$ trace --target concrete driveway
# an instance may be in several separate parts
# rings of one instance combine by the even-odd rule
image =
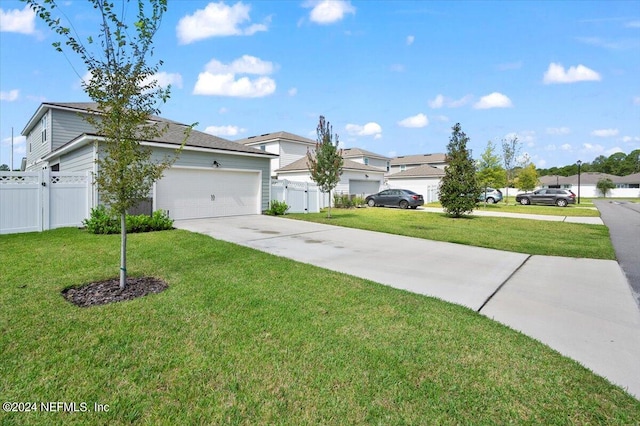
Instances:
[[[386,285],[465,306],[545,343],[640,398],[640,314],[623,273],[615,261],[536,256],[419,239],[293,220],[287,218],[256,215],[207,219],[176,221],[173,226],[306,263],[364,278]]]

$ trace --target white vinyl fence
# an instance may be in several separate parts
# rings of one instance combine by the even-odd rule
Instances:
[[[327,194],[321,192],[315,184],[306,182],[297,182],[284,179],[275,179],[271,181],[271,201],[275,200],[285,202],[289,207],[288,213],[319,213],[320,209],[328,205],[328,198]]]
[[[40,231],[62,227],[74,226],[81,226],[84,219],[89,217],[90,211],[90,203],[92,196],[91,173],[53,172],[46,170],[32,172],[0,172],[0,234]]]

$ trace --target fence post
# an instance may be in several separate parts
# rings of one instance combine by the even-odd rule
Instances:
[[[304,214],[309,213],[309,186],[308,182],[305,182],[304,189],[304,201],[303,199]]]
[[[51,183],[50,174],[50,170],[47,168],[39,171],[40,188],[39,188],[41,204],[40,215],[41,216],[40,223],[40,229],[41,231],[50,229],[50,189]]]

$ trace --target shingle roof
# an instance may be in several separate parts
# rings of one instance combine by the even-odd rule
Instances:
[[[446,154],[442,153],[435,153],[433,154],[421,154],[415,155],[399,156],[391,159],[390,164],[391,166],[398,165],[404,165],[413,164],[420,165],[425,164],[446,163]]]
[[[441,177],[445,175],[445,170],[426,164],[424,165],[418,166],[404,171],[392,174],[387,176],[387,179],[404,178],[436,177]]]
[[[615,183],[640,183],[640,173],[638,173],[626,176],[618,176],[605,173],[593,172],[580,173],[580,181],[581,185],[595,185],[599,180],[607,178],[611,180]],[[539,181],[543,185],[578,185],[578,175],[567,176],[569,177],[551,175],[540,177]]]
[[[250,145],[257,144],[269,141],[273,141],[279,139],[287,140],[291,141],[300,142],[309,145],[315,145],[316,141],[308,138],[283,131],[279,131],[281,132],[268,133],[260,135],[252,136],[242,139],[237,140],[234,142],[245,145]]]
[[[344,158],[343,163],[343,170],[363,171],[367,172],[378,173],[383,173],[383,170],[356,162]],[[285,172],[304,171],[308,171],[307,157],[306,156],[299,159],[288,165],[276,170],[276,172]]]
[[[248,146],[244,146],[231,141],[193,129],[184,146],[213,149],[253,154],[258,154],[262,156],[277,156],[273,154]],[[188,125],[157,116],[151,116],[151,120],[167,124],[169,129],[160,137],[148,142],[152,142],[168,144],[177,146],[181,145],[184,138],[184,133]],[[99,112],[97,108],[97,104],[92,102],[83,102],[79,103],[43,103],[39,109],[54,108],[76,110],[79,112]],[[64,148],[76,139],[56,149],[53,153]],[[91,134],[93,136],[99,136],[101,135]]]
[[[376,158],[386,160],[390,160],[390,158],[382,155],[378,154],[359,148],[344,148],[343,151],[343,158],[364,157]]]

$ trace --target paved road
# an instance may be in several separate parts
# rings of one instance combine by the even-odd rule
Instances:
[[[637,303],[640,307],[640,203],[614,201],[596,200],[593,202],[599,210],[605,225],[609,228],[611,240],[615,250],[618,261],[628,280]]]

